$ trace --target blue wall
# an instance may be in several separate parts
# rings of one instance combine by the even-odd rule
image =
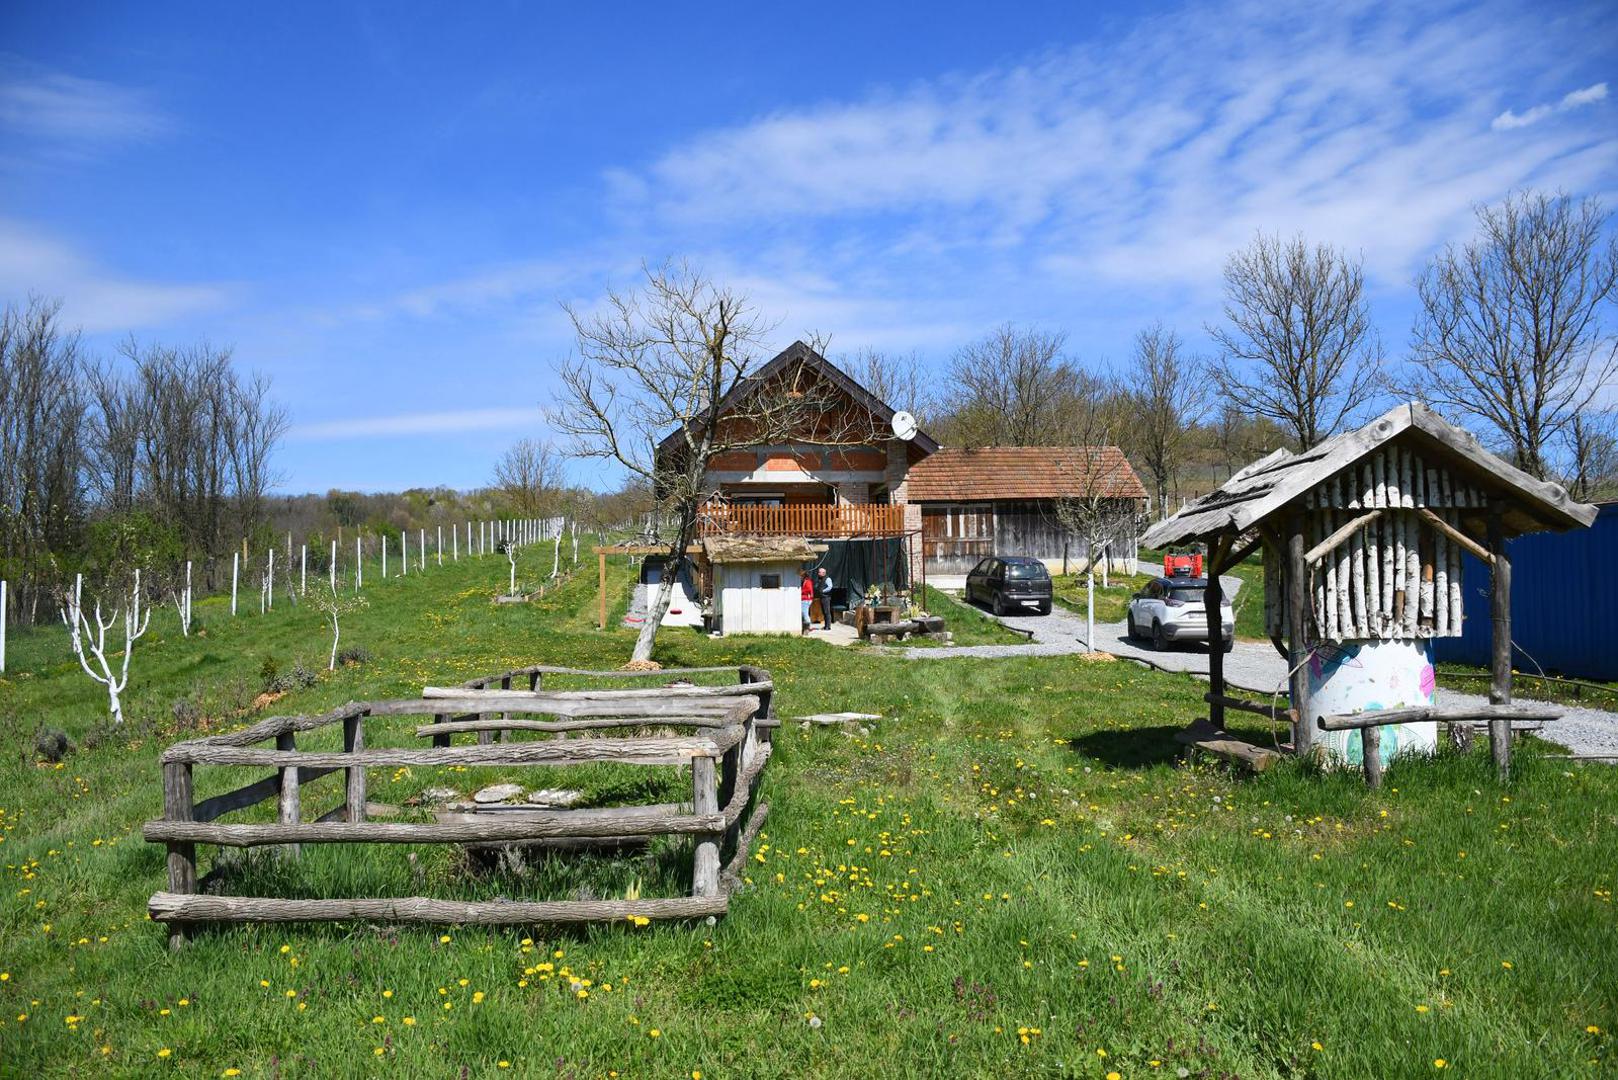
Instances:
[[[1572,677],[1618,680],[1618,502],[1603,505],[1590,529],[1525,535],[1507,543],[1512,566],[1512,637],[1518,648],[1512,660],[1517,670],[1553,672]],[[1464,616],[1462,637],[1434,639],[1434,660],[1467,663],[1487,667],[1490,662],[1489,572],[1479,561],[1467,554],[1463,556]]]

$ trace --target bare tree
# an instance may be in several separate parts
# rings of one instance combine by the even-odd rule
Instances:
[[[1618,416],[1611,412],[1599,412],[1587,408],[1574,414],[1568,426],[1569,467],[1559,478],[1572,496],[1582,501],[1589,502],[1618,498]]]
[[[677,568],[695,537],[700,509],[719,492],[707,473],[709,464],[719,454],[790,439],[830,444],[848,441],[848,430],[824,381],[799,364],[768,381],[757,377],[766,327],[749,301],[684,264],[645,269],[645,285],[636,293],[610,292],[603,311],[589,314],[567,307],[577,335],[577,356],[559,371],[562,390],[551,420],[558,431],[572,437],[577,456],[611,460],[650,485],[672,520],[668,566]],[[657,631],[670,603],[669,573],[649,592],[647,613],[632,655],[635,661],[649,661]]]
[[[1248,247],[1228,258],[1224,271],[1226,324],[1206,328],[1223,352],[1211,373],[1221,392],[1239,407],[1282,424],[1301,450],[1309,448],[1333,434],[1373,396],[1382,359],[1381,344],[1370,322],[1361,263],[1324,244],[1311,246],[1300,236],[1287,240],[1261,233]]]
[[[526,437],[508,448],[496,463],[494,477],[496,486],[505,497],[514,513],[527,518],[549,517],[561,495],[562,473],[560,457],[548,443]]]
[[[57,577],[57,557],[76,546],[86,508],[83,489],[85,405],[81,388],[82,359],[78,333],[65,331],[57,320],[61,303],[34,297],[21,309],[9,305],[0,316],[0,574],[15,583],[9,592],[20,626],[34,624],[45,584]]]
[[[1618,343],[1604,321],[1618,299],[1618,239],[1606,234],[1608,217],[1596,200],[1523,192],[1494,207],[1477,207],[1478,236],[1460,247],[1451,245],[1434,258],[1417,282],[1421,305],[1412,336],[1413,375],[1404,389],[1423,400],[1479,421],[1509,451],[1516,466],[1543,479],[1554,475],[1553,451],[1575,435],[1570,426],[1618,372]]]
[[[1208,393],[1202,363],[1183,354],[1183,343],[1175,332],[1157,323],[1138,333],[1123,393],[1130,409],[1129,422],[1119,434],[1136,462],[1149,474],[1155,489],[1157,514],[1166,517],[1170,490],[1177,487],[1179,473],[1184,464],[1194,427],[1202,420],[1208,408]]]
[[[326,591],[316,589],[309,601],[330,623],[333,634],[329,657],[328,670],[335,670],[340,634],[340,620],[347,615],[367,607],[369,602],[365,596],[346,594],[338,591],[333,580]]]
[[[950,389],[941,404],[947,412],[939,427],[949,442],[966,447],[1019,445],[1030,446],[1067,444],[1073,441],[1070,414],[1081,391],[1081,372],[1064,356],[1065,334],[1004,325],[956,352],[950,364]]]
[[[1125,483],[1124,461],[1117,448],[1120,435],[1130,421],[1115,380],[1109,374],[1082,373],[1069,420],[1074,444],[1065,456],[1069,494],[1055,501],[1055,517],[1065,531],[1083,544],[1086,559],[1087,607],[1086,651],[1094,651],[1094,592],[1098,563],[1104,582],[1111,569],[1111,548],[1119,541],[1134,534],[1138,526],[1137,489]]]
[[[916,353],[898,355],[867,349],[839,361],[839,367],[874,396],[895,410],[910,412],[923,427],[932,414],[934,396],[930,388],[930,380]]]
[[[145,634],[150,622],[150,608],[142,610],[141,572],[136,569],[128,599],[104,618],[100,599],[94,602],[93,620],[84,613],[82,605],[82,578],[63,598],[61,613],[63,622],[69,626],[72,650],[86,675],[107,688],[111,720],[115,725],[123,722],[121,695],[127,686],[135,641]],[[107,633],[118,621],[122,613],[124,641],[121,667],[116,672],[107,652]]]

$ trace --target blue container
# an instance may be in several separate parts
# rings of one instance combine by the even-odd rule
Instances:
[[[1529,534],[1507,542],[1513,572],[1511,605],[1514,666],[1519,670],[1601,680],[1618,680],[1618,549],[1618,503],[1606,503],[1589,529]],[[1464,617],[1461,637],[1433,639],[1434,662],[1457,662],[1487,667],[1490,662],[1489,570],[1471,555],[1463,555]]]

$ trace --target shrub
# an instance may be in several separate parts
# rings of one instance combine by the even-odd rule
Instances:
[[[351,645],[338,652],[336,659],[337,664],[342,665],[352,664],[361,665],[371,662],[372,657],[370,650],[362,645]]]
[[[273,657],[266,657],[262,662],[259,674],[261,683],[264,689],[269,692],[278,692],[276,686],[279,675],[279,666]]]
[[[36,732],[35,749],[38,759],[51,763],[59,763],[72,753],[74,747],[72,742],[64,731],[56,728],[45,727]]]

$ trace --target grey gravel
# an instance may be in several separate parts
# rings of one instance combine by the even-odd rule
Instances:
[[[903,651],[905,659],[946,659],[956,657],[999,657],[1064,655],[1085,651],[1086,621],[1082,616],[1057,606],[1049,616],[1013,615],[998,619],[1007,626],[1034,632],[1030,645],[963,646]],[[1618,712],[1564,705],[1562,718],[1546,726],[1540,736],[1579,755],[1618,755]],[[1096,647],[1119,657],[1134,660],[1165,671],[1184,672],[1206,679],[1208,668],[1208,649],[1196,643],[1177,645],[1160,653],[1127,637],[1124,621],[1096,625]],[[1238,641],[1224,660],[1226,683],[1249,693],[1269,696],[1286,687],[1287,664],[1270,644]],[[1469,706],[1487,702],[1484,696],[1441,690],[1442,702]]]

